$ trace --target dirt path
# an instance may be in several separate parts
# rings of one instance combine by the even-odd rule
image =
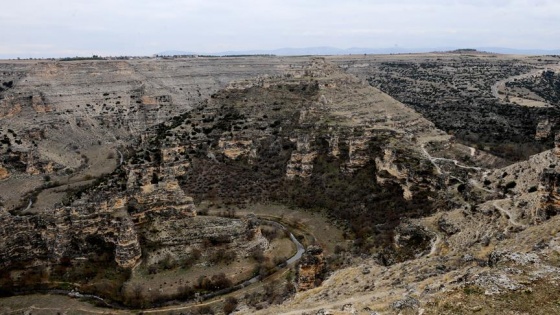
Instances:
[[[491,92],[494,97],[502,101],[506,99],[506,94],[500,94],[499,91],[505,88],[506,83],[511,82],[516,80],[520,80],[532,77],[540,76],[543,71],[547,69],[551,70],[556,71],[560,70],[560,64],[554,66],[550,66],[546,68],[542,68],[523,74],[506,78],[495,83],[491,88]],[[514,97],[521,104],[525,103],[530,104],[543,103],[538,107],[547,107],[552,105],[545,102],[536,101],[534,100],[521,98],[519,97]]]
[[[424,154],[433,165],[436,169],[437,170],[437,174],[443,174],[443,173],[440,167],[435,162],[432,157],[425,148],[425,143],[422,143],[421,146],[421,148]]]
[[[438,173],[439,174],[443,174],[441,169],[438,164],[437,166],[437,161],[450,162],[454,164],[456,166],[460,168],[467,169],[472,169],[477,171],[481,171],[482,169],[481,167],[477,167],[467,166],[459,163],[459,161],[452,159],[444,158],[440,158],[431,156],[427,150],[425,148],[425,143],[421,143],[421,148],[424,154],[436,168]]]
[[[474,187],[489,193],[495,193],[495,191],[488,189],[482,186],[479,182],[474,179],[470,178],[472,179],[469,179],[469,183],[473,185],[473,187]]]
[[[508,221],[512,226],[522,228],[526,228],[526,226],[514,220],[512,213],[508,210],[498,205],[498,202],[507,201],[506,199],[499,199],[501,200],[497,200],[493,201],[492,206],[493,204],[494,208],[501,212],[503,214],[504,214]]]

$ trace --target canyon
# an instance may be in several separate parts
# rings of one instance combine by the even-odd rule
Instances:
[[[560,132],[555,74],[548,73],[560,63],[558,56],[511,56],[470,52],[399,55],[361,55],[314,57],[276,57],[272,56],[78,61],[0,61],[0,247],[1,285],[0,312],[42,310],[96,312],[96,307],[85,302],[68,303],[67,309],[55,305],[72,297],[54,294],[58,289],[96,296],[111,306],[110,313],[149,312],[200,314],[225,312],[227,304],[238,314],[433,314],[527,312],[532,304],[525,301],[533,295],[543,302],[542,313],[554,312],[559,263],[558,238]],[[500,94],[504,86],[538,94],[545,106],[518,105]],[[297,263],[289,260],[298,251],[298,242],[307,248]],[[28,298],[37,298],[39,305],[17,308]],[[542,79],[528,79],[522,74],[542,72]],[[241,285],[257,275],[259,281]],[[46,300],[39,292],[51,292]]]

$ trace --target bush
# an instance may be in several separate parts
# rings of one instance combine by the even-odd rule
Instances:
[[[210,279],[206,276],[200,276],[195,287],[195,288],[207,291],[216,291],[228,288],[233,285],[232,281],[224,274],[226,273],[219,273],[221,274],[213,275]]]
[[[183,285],[178,288],[179,293],[178,296],[179,299],[186,299],[184,300],[194,297],[195,293],[195,292],[194,288],[188,285]]]
[[[194,314],[205,315],[211,315],[215,314],[211,307],[209,306],[202,306],[195,309]]]
[[[237,255],[234,251],[230,250],[218,250],[214,252],[213,252],[211,256],[209,257],[209,261],[214,264],[222,263],[226,262],[228,263],[236,259]]]
[[[233,312],[236,308],[238,304],[238,300],[234,297],[230,297],[232,296],[228,297],[227,296],[226,300],[223,310],[225,314],[229,314]]]
[[[516,182],[514,181],[510,181],[512,182],[508,182],[505,187],[507,188],[505,189],[512,189],[516,187]]]

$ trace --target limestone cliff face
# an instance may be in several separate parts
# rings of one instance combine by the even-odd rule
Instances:
[[[100,251],[118,266],[129,270],[140,262],[156,263],[161,255],[156,252],[162,248],[173,256],[181,257],[203,246],[205,242],[225,244],[243,255],[248,255],[256,248],[267,249],[268,243],[252,220],[198,216],[194,200],[234,200],[239,203],[272,198],[301,202],[309,208],[321,203],[333,215],[347,218],[359,214],[361,222],[354,222],[364,231],[371,231],[371,222],[388,210],[400,214],[401,209],[412,209],[412,204],[402,198],[414,199],[413,189],[424,189],[418,183],[422,181],[430,185],[431,164],[414,155],[416,143],[406,136],[417,131],[421,135],[439,135],[432,125],[412,110],[319,59],[311,62],[308,69],[289,77],[267,77],[252,85],[242,85],[217,93],[194,109],[165,120],[179,110],[180,99],[176,90],[168,91],[144,85],[129,89],[110,89],[95,100],[122,106],[121,121],[95,140],[134,135],[140,130],[145,130],[129,151],[129,157],[122,157],[116,170],[90,186],[68,196],[64,203],[25,218],[4,212],[5,221],[24,228],[16,233],[7,226],[1,232],[6,241],[0,245],[0,263],[9,266],[18,261],[33,262],[43,260],[45,264],[55,265],[63,261],[92,260]],[[310,247],[299,268],[299,286],[302,291],[311,288],[322,280],[325,264],[321,249]],[[62,134],[72,129],[75,133],[87,132],[77,126],[88,121],[96,132],[115,122],[112,113],[96,112],[99,108],[90,104],[86,110],[91,116],[68,112],[73,121],[55,132]],[[66,164],[47,164],[31,150],[25,151],[36,137],[50,139],[50,128],[45,134],[29,132],[19,158],[27,171],[39,174]],[[75,67],[69,65],[41,65],[27,84],[63,77]],[[49,115],[48,105],[53,104],[53,113],[65,108],[54,94],[45,94],[36,99],[30,98],[25,110],[44,109],[44,115]],[[116,63],[118,75],[135,72],[134,64]],[[110,76],[100,73],[100,80],[108,84]],[[64,139],[60,144],[63,148],[74,140]],[[420,207],[430,203],[423,197]],[[49,149],[39,146],[39,154]],[[149,68],[148,63],[135,66]],[[17,139],[12,131],[10,141]],[[386,196],[390,201],[383,203]]]
[[[296,279],[298,291],[305,291],[317,287],[321,282],[323,280],[326,269],[326,263],[324,259],[322,247],[314,246],[309,246],[304,253],[297,267],[297,277]]]
[[[153,217],[162,215],[174,217],[189,217],[196,216],[196,210],[192,198],[186,195],[179,185],[175,177],[168,174],[161,174],[157,168],[146,167],[148,168],[136,168],[130,170],[127,184],[129,191],[126,204],[128,211],[136,223],[140,223],[145,222]]]
[[[547,119],[548,120],[543,120],[538,123],[535,134],[535,139],[537,140],[541,140],[546,139],[550,136],[552,128],[554,125]]]
[[[372,158],[368,151],[369,145],[369,141],[371,140],[372,132],[367,129],[362,136],[352,136],[348,141],[348,160],[344,166],[346,172],[352,173],[366,165]]]
[[[224,139],[220,139],[218,143],[218,147],[220,151],[220,153],[224,155],[228,158],[234,160],[242,156],[247,156],[255,151],[251,149],[254,147],[252,140],[234,139],[228,140]]]
[[[20,263],[32,265],[37,265],[50,258],[52,254],[48,249],[49,238],[46,230],[48,227],[52,228],[52,221],[48,219],[44,219],[30,216],[26,217],[18,217],[10,214],[0,206],[0,219],[2,223],[0,226],[0,236],[3,240],[0,244],[0,266],[4,268],[14,263]]]
[[[560,132],[559,132],[555,134],[554,145],[553,152],[554,154],[560,162]]]
[[[533,213],[533,219],[537,222],[541,222],[560,213],[560,172],[558,171],[558,167],[543,169],[538,178],[538,191],[539,201],[535,207]],[[550,156],[552,161],[556,163],[560,162],[560,132],[555,135],[554,147]]]
[[[313,164],[314,160],[317,155],[317,152],[312,150],[311,148],[309,135],[301,135],[296,139],[290,139],[296,143],[296,149],[292,153],[289,161],[286,167],[286,177],[289,179],[293,179],[295,176],[305,178],[311,176],[313,169]]]
[[[404,167],[395,163],[396,158],[393,150],[389,149],[385,149],[384,154],[382,158],[376,157],[375,161],[377,168],[380,173],[388,174],[388,177],[378,176],[377,177],[378,182],[383,183],[387,181],[395,181],[399,183],[403,191],[403,197],[407,200],[411,200],[413,197],[410,187],[412,185],[412,181],[418,179],[412,179],[410,175],[408,174],[408,170]],[[411,180],[409,183],[409,177]]]
[[[0,180],[2,180],[8,178],[10,175],[9,171],[4,167],[1,164],[0,166]]]
[[[0,66],[0,79],[5,85],[0,84],[0,117],[2,121],[0,131],[0,142],[5,136],[12,137],[8,129],[19,135],[3,148],[0,143],[0,162],[13,173],[26,172],[26,165],[19,167],[19,161],[4,158],[5,149],[17,147],[22,152],[35,151],[33,161],[61,166],[53,171],[65,169],[75,170],[86,168],[88,163],[82,163],[79,157],[83,152],[98,146],[111,147],[116,143],[127,143],[139,136],[147,129],[185,112],[228,84],[231,80],[240,81],[260,74],[264,79],[270,75],[283,75],[287,70],[280,67],[279,59],[259,60],[259,67],[253,67],[254,60],[230,60],[198,58],[186,61],[182,60],[76,61],[69,62],[49,61],[3,62]],[[44,130],[42,139],[26,137],[25,133],[36,128]],[[49,172],[40,167],[30,167],[28,174],[42,175]],[[21,163],[28,163],[31,159],[23,159]]]
[[[534,216],[536,221],[542,221],[560,213],[560,173],[551,169],[549,169],[542,172],[539,179],[539,187],[538,189],[540,202],[539,203]]]
[[[118,265],[124,268],[131,268],[135,266],[139,260],[141,256],[141,248],[139,243],[138,236],[135,230],[134,225],[130,219],[124,219],[122,223],[120,224],[115,244],[116,244],[115,253],[115,260]]]

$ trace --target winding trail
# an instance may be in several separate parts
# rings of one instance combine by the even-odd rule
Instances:
[[[427,150],[425,148],[425,143],[421,143],[421,145],[420,146],[424,154],[436,168],[438,172],[438,174],[443,174],[442,170],[436,162],[438,161],[449,162],[453,163],[456,166],[460,168],[467,169],[472,169],[477,171],[481,171],[483,169],[480,167],[467,166],[459,163],[460,162],[454,159],[442,158],[440,158],[431,156]]]
[[[493,190],[488,189],[482,186],[479,182],[472,178],[467,181],[474,187],[489,193],[495,193],[495,191]]]
[[[424,154],[433,165],[436,169],[438,174],[443,174],[443,173],[440,167],[435,162],[433,158],[425,148],[425,143],[421,143],[421,145],[420,146]]]
[[[506,78],[498,81],[493,85],[492,84],[491,90],[492,96],[500,100],[504,100],[507,96],[504,94],[500,94],[499,91],[500,89],[505,88],[506,83],[517,80],[533,77],[540,76],[542,72],[548,69],[549,70],[557,71],[560,70],[560,63],[556,65],[551,65],[545,68],[542,68],[531,71],[531,72]],[[550,106],[546,101],[542,103]]]
[[[117,149],[117,151],[120,156],[120,160],[119,165],[122,165],[124,161],[124,156],[121,151]]]
[[[522,228],[526,228],[526,226],[514,220],[512,213],[508,210],[498,205],[498,202],[505,201],[507,201],[507,199],[499,199],[501,200],[497,200],[493,201],[492,206],[503,214],[504,214],[510,224],[515,227]]]
[[[478,171],[482,170],[482,168],[480,167],[476,167],[468,166],[460,164],[459,163],[458,161],[453,159],[432,157],[433,158],[431,158],[433,162],[438,161],[452,162],[454,165],[460,168],[468,169],[472,169]]]
[[[26,211],[30,209],[33,204],[33,202],[30,198],[28,206],[26,207],[24,211]]]

